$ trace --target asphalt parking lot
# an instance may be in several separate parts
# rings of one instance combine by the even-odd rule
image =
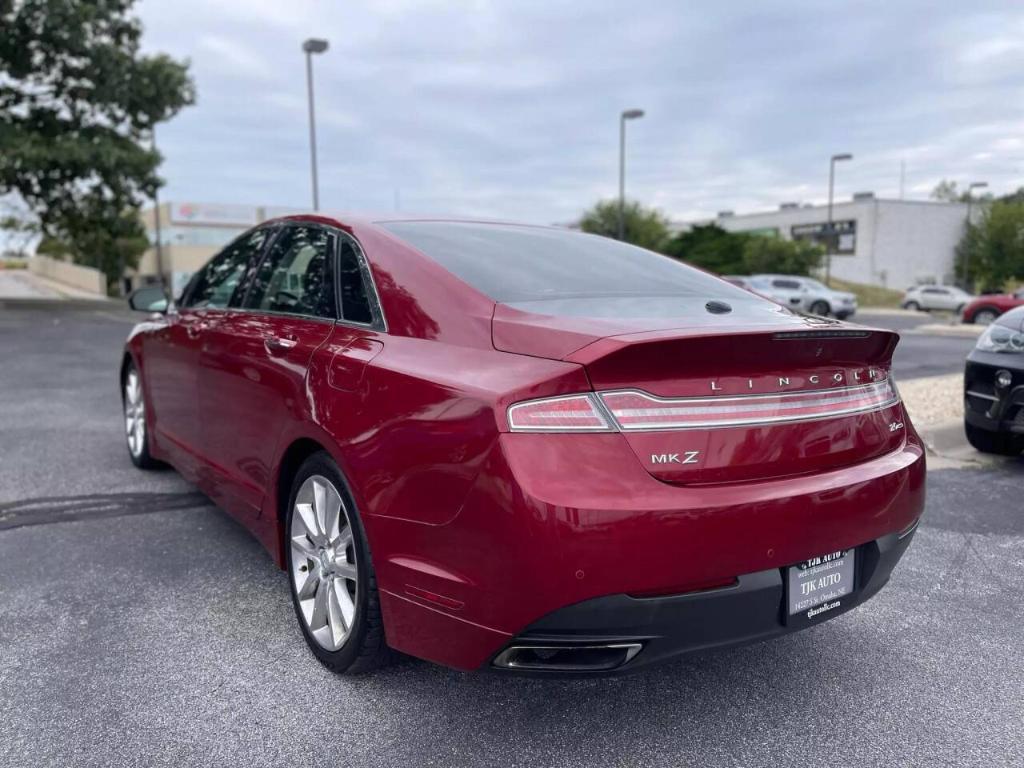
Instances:
[[[124,449],[116,375],[121,347],[132,318],[116,310],[11,303],[0,311],[0,766],[92,766],[287,765],[426,766],[937,765],[1018,766],[1024,763],[1024,670],[1019,649],[1024,627],[1024,459],[948,464],[930,473],[928,510],[907,555],[880,596],[843,617],[778,641],[684,660],[625,678],[578,681],[523,679],[456,672],[408,659],[376,675],[353,679],[333,677],[306,651],[292,613],[285,576],[248,534],[170,471],[144,473],[132,468]],[[908,335],[896,356],[898,377],[957,371],[973,341]]]

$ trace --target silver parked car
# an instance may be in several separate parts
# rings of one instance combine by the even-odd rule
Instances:
[[[857,310],[857,298],[852,293],[833,290],[815,279],[799,276],[762,274],[751,276],[748,280],[755,291],[793,308],[823,316],[830,315],[844,320],[854,315]]]
[[[966,305],[972,301],[975,297],[958,287],[949,285],[921,285],[912,287],[906,291],[901,302],[901,307],[909,310],[920,311],[945,310],[960,313]]]

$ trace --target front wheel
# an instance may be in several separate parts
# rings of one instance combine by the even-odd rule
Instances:
[[[122,394],[127,446],[130,458],[135,466],[144,469],[152,469],[162,466],[161,462],[153,458],[150,452],[145,397],[141,377],[134,364],[129,364],[125,374]]]
[[[323,452],[307,458],[300,468],[292,485],[286,522],[286,555],[293,606],[307,645],[321,663],[335,673],[357,674],[383,665],[391,655],[385,641],[376,581],[364,529],[340,472],[334,462]]]
[[[904,309],[910,311],[920,311],[921,308],[919,303],[914,301],[909,301],[904,304]]]
[[[1024,452],[1024,436],[999,432],[987,431],[965,422],[965,432],[969,443],[979,452],[997,455],[1014,456]]]
[[[816,301],[811,306],[809,311],[813,314],[818,315],[823,317],[828,316],[830,308],[828,303],[824,301]]]

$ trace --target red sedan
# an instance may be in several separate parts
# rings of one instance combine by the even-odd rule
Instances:
[[[983,325],[989,325],[997,318],[1004,313],[1019,306],[1024,305],[1024,287],[1011,294],[990,294],[982,295],[972,300],[964,309],[962,319],[964,323],[977,323]]]
[[[906,549],[923,511],[925,454],[888,373],[897,335],[798,314],[676,261],[614,240],[553,228],[443,220],[345,220],[305,216],[267,222],[237,239],[200,270],[174,304],[149,288],[134,293],[131,306],[151,313],[127,341],[121,371],[129,454],[140,468],[168,462],[254,533],[288,575],[294,608],[309,648],[334,672],[358,672],[379,665],[393,649],[464,670],[575,674],[628,671],[690,651],[774,637],[839,615],[877,593]]]

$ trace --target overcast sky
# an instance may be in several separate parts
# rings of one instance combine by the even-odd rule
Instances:
[[[191,59],[199,102],[159,129],[166,200],[308,206],[310,198],[303,38],[329,38],[331,50],[315,59],[322,209],[395,211],[460,213],[545,223],[570,221],[595,200],[617,195],[618,115],[623,108],[643,107],[648,115],[628,126],[627,194],[683,220],[727,209],[743,212],[774,207],[783,201],[816,202],[826,198],[829,154],[848,151],[856,156],[837,173],[837,199],[862,190],[898,197],[901,159],[906,165],[906,198],[925,199],[938,179],[987,180],[997,194],[1024,185],[1024,4],[1017,2],[823,2],[596,0],[144,0],[137,6],[146,26],[145,48]]]

